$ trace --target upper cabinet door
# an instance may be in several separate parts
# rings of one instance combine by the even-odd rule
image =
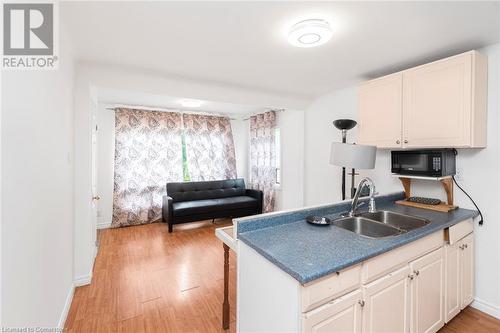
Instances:
[[[479,148],[486,147],[487,107],[487,58],[476,51],[470,51],[462,54],[413,68],[364,83],[359,87],[359,107],[358,112],[359,132],[359,143],[375,145],[381,148],[439,148],[446,147],[469,148]]]
[[[472,53],[466,53],[461,55],[417,67],[404,72],[403,101],[403,145],[408,148],[419,147],[470,147],[471,134]]]
[[[365,144],[375,145],[380,148],[400,148],[402,141],[401,134],[402,116],[402,74],[401,72],[364,83],[359,88],[358,123],[359,121],[358,136],[358,143]]]

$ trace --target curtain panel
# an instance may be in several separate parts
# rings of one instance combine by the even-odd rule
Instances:
[[[183,122],[187,164],[187,170],[185,170],[185,179],[192,181],[205,181],[212,180],[233,179],[237,177],[236,172],[236,164],[234,143],[230,121],[228,117],[223,117],[189,114],[183,114]]]
[[[271,111],[250,117],[250,166],[251,172],[250,177],[251,187],[263,191],[264,197],[263,208],[264,212],[269,212],[274,210],[275,202],[276,168],[275,133],[277,120],[275,111]]]
[[[152,222],[161,218],[161,211],[162,197],[165,193],[165,182],[183,181],[182,139],[182,117],[180,113],[137,110],[123,108],[115,110],[115,152],[113,214],[112,227],[142,224]]]

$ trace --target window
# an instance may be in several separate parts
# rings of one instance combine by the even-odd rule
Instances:
[[[184,130],[181,134],[182,148],[182,154],[183,174],[183,181],[186,182],[190,181],[191,179],[189,172],[187,157],[186,140]]]
[[[280,130],[279,128],[275,128],[275,148],[276,156],[275,154],[276,162],[276,184],[281,184],[281,145]]]

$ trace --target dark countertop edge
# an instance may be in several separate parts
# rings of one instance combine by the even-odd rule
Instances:
[[[253,245],[251,241],[245,238],[245,233],[239,234],[238,238],[265,258],[272,264],[278,267],[291,276],[301,284],[303,285],[323,277],[360,263],[367,260],[405,245],[429,235],[452,226],[465,220],[470,218],[474,218],[480,214],[476,211],[470,211],[470,214],[465,215],[458,221],[452,221],[442,224],[438,227],[433,229],[428,229],[421,232],[414,230],[415,234],[410,238],[406,238],[401,242],[380,250],[381,251],[374,251],[368,255],[362,256],[353,262],[350,262],[343,265],[331,266],[333,267],[318,274],[310,276],[302,276],[298,273],[284,265],[268,254],[257,246]],[[300,223],[304,221],[300,220],[291,223]],[[272,227],[280,226],[278,225],[273,225]]]

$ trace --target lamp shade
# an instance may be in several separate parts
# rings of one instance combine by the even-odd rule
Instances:
[[[376,146],[362,145],[343,143],[333,142],[331,146],[330,164],[338,166],[351,168],[358,169],[374,169],[375,165],[376,155]]]

